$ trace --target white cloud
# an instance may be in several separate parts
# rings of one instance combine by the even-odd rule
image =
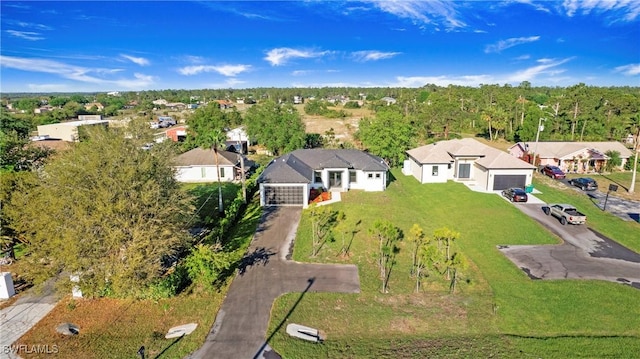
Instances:
[[[541,76],[547,76],[551,77],[556,76],[564,72],[564,69],[558,69],[557,67],[573,59],[571,58],[567,58],[563,59],[541,59],[537,61],[540,65],[533,66],[506,76],[504,81],[510,83],[519,83],[523,81],[527,81],[531,82]]]
[[[455,7],[456,3],[453,1],[429,0],[431,1],[415,0],[398,1],[380,0],[374,0],[373,3],[376,7],[383,11],[399,17],[411,20],[415,25],[433,25],[437,29],[441,26],[449,30],[466,27],[468,25],[458,17],[460,16]]]
[[[225,76],[232,77],[244,72],[251,70],[251,65],[224,65],[220,66],[208,65],[195,65],[193,66],[188,66],[178,69],[178,72],[183,75],[188,75],[186,76],[194,75],[205,72],[216,72],[220,74]]]
[[[32,72],[48,73],[59,76],[66,79],[86,83],[102,85],[109,85],[134,89],[143,89],[154,83],[155,79],[151,76],[135,73],[133,78],[108,78],[123,71],[119,69],[91,68],[72,65],[56,61],[45,59],[36,59],[6,56],[0,55],[0,65],[3,67]]]
[[[427,84],[433,84],[445,87],[451,85],[475,87],[482,83],[494,83],[494,78],[489,75],[451,76],[414,76],[410,77],[400,76],[396,77],[396,83],[391,86],[396,87],[421,87]]]
[[[631,76],[640,75],[640,63],[636,63],[638,64],[632,64],[621,66],[615,68],[615,71],[618,72],[622,73],[622,74]]]
[[[519,45],[532,42],[538,41],[540,38],[540,36],[531,36],[529,37],[510,38],[505,40],[501,40],[495,44],[487,45],[485,48],[485,53],[490,53],[494,52],[498,53],[506,49]]]
[[[141,66],[148,66],[150,63],[148,59],[140,57],[136,57],[128,55],[122,54],[121,53],[121,57],[130,61]]]
[[[36,32],[24,31],[10,30],[6,30],[6,32],[15,37],[21,38],[27,40],[33,41],[44,40],[45,38],[41,36],[41,34]]]
[[[291,75],[294,76],[303,76],[311,73],[315,71],[312,70],[294,70],[296,71],[292,71]]]
[[[635,21],[640,15],[640,2],[632,0],[565,0],[562,5],[567,16],[572,17],[577,14],[584,15],[589,15],[593,13],[598,14],[605,14],[609,16],[610,22],[624,21],[629,22]]]
[[[351,57],[356,61],[363,62],[370,61],[374,61],[392,58],[402,53],[398,52],[392,52],[370,51],[357,51],[351,53]]]
[[[278,66],[286,64],[290,59],[297,58],[315,58],[324,56],[332,52],[329,51],[317,51],[303,50],[288,48],[275,48],[268,51],[267,55],[264,59],[269,62],[273,66]]]

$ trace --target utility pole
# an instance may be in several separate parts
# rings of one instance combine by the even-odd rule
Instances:
[[[239,132],[238,136],[239,140],[238,139],[238,143],[240,146],[240,156],[241,172],[241,176],[242,190],[244,203],[247,203],[247,197],[245,179],[244,155],[244,147],[241,140],[241,135]]]
[[[630,193],[634,193],[635,188],[636,176],[637,173],[638,155],[640,139],[640,128],[638,128],[635,139],[634,149],[635,155],[634,163],[631,183],[628,192]]]
[[[533,161],[532,165],[536,166],[536,158],[538,154],[538,147],[539,137],[540,133],[543,128],[542,125],[542,121],[546,121],[546,118],[540,118],[539,120],[538,127],[536,135],[535,145]]]

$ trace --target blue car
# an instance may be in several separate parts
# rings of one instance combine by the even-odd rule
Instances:
[[[592,191],[597,189],[598,187],[597,183],[594,179],[586,177],[580,177],[582,178],[577,178],[569,180],[569,184],[573,186],[581,188],[584,191]]]

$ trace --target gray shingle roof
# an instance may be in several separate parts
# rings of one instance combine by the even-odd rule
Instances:
[[[313,181],[314,170],[321,170],[327,168],[346,168],[367,171],[386,171],[390,168],[381,158],[359,150],[343,149],[300,149],[284,155],[274,160],[269,164],[260,177],[259,182],[264,183],[308,183]]]

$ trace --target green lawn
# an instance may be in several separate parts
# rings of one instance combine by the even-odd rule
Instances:
[[[331,206],[345,212],[354,232],[350,258],[343,258],[338,255],[342,242],[341,236],[324,246],[317,257],[311,258],[310,222],[303,216],[295,243],[294,260],[315,262],[355,263],[359,267],[361,294],[306,293],[291,313],[289,312],[301,295],[294,293],[283,296],[274,305],[270,332],[284,322],[269,344],[286,358],[355,358],[520,357],[566,358],[571,357],[631,357],[640,351],[640,291],[617,283],[572,280],[550,281],[531,280],[497,250],[497,246],[511,244],[556,244],[560,241],[512,205],[498,196],[474,192],[457,183],[420,185],[414,178],[392,171],[396,178],[384,193],[371,193],[353,191],[343,195],[343,201]],[[414,223],[421,225],[429,235],[437,228],[445,226],[462,234],[456,245],[472,262],[458,293],[449,295],[447,283],[439,274],[430,277],[423,292],[414,294],[414,280],[408,275],[411,262],[409,250],[404,243],[390,279],[390,293],[382,294],[373,255],[377,244],[366,234],[373,222],[380,218],[388,219],[407,233]],[[329,339],[322,345],[316,345],[289,338],[284,332],[287,323],[299,323],[325,330]],[[627,225],[617,218],[597,218],[596,214],[586,213],[594,223],[603,223],[600,231],[613,233]],[[627,234],[623,242],[632,242],[633,234]]]

